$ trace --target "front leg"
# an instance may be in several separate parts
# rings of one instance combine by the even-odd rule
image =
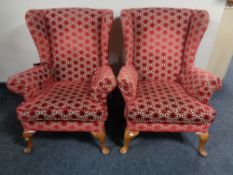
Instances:
[[[125,128],[124,139],[124,146],[120,149],[120,153],[122,154],[126,154],[129,148],[129,142],[135,137],[139,135],[139,131],[129,131],[127,127]]]
[[[109,154],[110,152],[109,148],[105,145],[106,136],[105,131],[100,131],[98,132],[91,132],[92,136],[98,140],[99,142],[102,153],[105,155]]]
[[[208,132],[203,132],[205,133],[197,133],[199,136],[199,145],[198,150],[201,156],[202,155],[203,157],[207,157],[208,155],[208,153],[205,148],[205,144],[207,143],[209,136]]]
[[[26,146],[23,151],[26,155],[27,154],[31,153],[32,149],[32,145],[33,147],[32,142],[32,136],[34,135],[35,131],[24,131],[23,133],[23,137],[26,142],[27,142],[27,146]]]

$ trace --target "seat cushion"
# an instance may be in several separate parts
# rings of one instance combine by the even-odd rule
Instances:
[[[47,86],[37,97],[31,98],[24,102],[17,108],[18,118],[22,121],[33,121],[58,120],[73,121],[71,120],[78,121],[89,122],[103,120],[106,118],[106,106],[102,103],[94,103],[91,98],[90,93],[90,86],[91,88],[90,82],[66,81],[60,81],[58,82],[54,82]]]
[[[136,100],[133,101],[127,104],[128,120],[132,122],[150,122],[169,123],[173,123],[204,124],[212,122],[214,119],[215,114],[215,110],[211,107],[202,103],[193,97],[188,94],[178,82],[169,81],[165,81],[141,80],[138,84]]]

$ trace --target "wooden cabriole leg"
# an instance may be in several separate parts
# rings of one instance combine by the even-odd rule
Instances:
[[[109,154],[110,152],[109,148],[105,145],[106,136],[105,131],[99,131],[97,132],[91,132],[92,136],[98,140],[99,142],[102,153],[105,155]]]
[[[208,156],[208,152],[206,151],[205,146],[208,140],[209,136],[208,132],[200,132],[202,133],[197,133],[199,136],[199,143],[198,150],[201,156],[206,157]]]
[[[35,131],[24,131],[23,133],[23,137],[26,142],[27,142],[27,146],[26,146],[23,151],[26,155],[27,154],[31,153],[32,149],[32,145],[33,147],[32,142],[32,136],[34,135]]]
[[[121,146],[120,153],[122,154],[126,154],[129,148],[129,143],[132,139],[138,135],[139,135],[139,131],[129,131],[127,127],[125,128],[124,139],[124,144],[122,148]]]

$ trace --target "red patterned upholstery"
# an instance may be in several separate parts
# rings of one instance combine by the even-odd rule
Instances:
[[[196,124],[205,124],[209,123],[213,121],[215,112],[212,108],[207,105],[202,103],[198,100],[191,96],[183,89],[182,85],[176,82],[159,81],[149,80],[143,80],[138,82],[137,95],[136,99],[131,101],[127,103],[128,119],[129,121],[138,122],[152,122],[157,123]]]
[[[184,124],[166,123],[141,123],[129,122],[128,120],[127,125],[128,129],[132,131],[136,131],[153,132],[208,132],[208,127],[209,129],[210,124],[203,125],[191,124]]]
[[[221,88],[221,80],[216,76],[194,67],[195,56],[200,42],[207,28],[209,17],[208,12],[203,10],[180,9],[164,8],[146,8],[142,9],[132,9],[122,10],[121,19],[123,31],[125,51],[125,65],[121,70],[118,77],[118,81],[119,87],[126,101],[125,114],[128,130],[155,131],[166,131],[170,132],[185,131],[193,132],[200,131],[207,131],[209,126],[214,121],[215,112],[213,108],[207,105],[207,103],[213,93]]]
[[[49,62],[53,69],[54,74],[53,75],[55,80],[79,80],[84,81],[91,80],[96,69],[98,66],[108,63],[108,35],[112,22],[112,11],[108,10],[99,10],[83,9],[72,8],[68,9],[60,9],[38,10],[31,10],[26,13],[26,22],[39,51],[41,62]]]
[[[31,121],[29,122],[22,122],[22,123],[24,130],[44,131],[67,131],[71,132],[80,131],[90,131],[95,132],[99,131],[104,130],[104,122],[99,121],[93,122],[88,122],[70,121]]]
[[[209,100],[214,92],[221,89],[222,84],[220,78],[214,75],[202,70],[198,68],[193,67],[191,68],[186,70],[182,72],[182,73],[180,76],[180,81],[186,91],[194,97],[198,99],[204,103],[208,103]]]
[[[138,82],[138,74],[136,70],[132,64],[128,64],[127,66],[123,66],[118,76],[118,80],[119,86],[121,90],[123,93],[124,98],[126,98],[130,101],[135,99],[136,95],[137,86]]]
[[[25,130],[70,130],[91,131],[102,130],[104,122],[107,116],[106,96],[116,87],[116,82],[114,74],[108,64],[108,49],[109,33],[111,28],[113,15],[112,10],[100,10],[81,8],[62,8],[58,9],[30,10],[26,13],[26,22],[37,47],[40,59],[40,64],[26,71],[14,75],[9,78],[7,84],[9,89],[14,92],[23,95],[25,100],[17,109],[18,118],[22,123]]]
[[[50,68],[47,64],[42,64],[39,66],[37,66],[27,70],[23,72],[18,73],[10,77],[9,78],[7,83],[8,89],[23,96],[26,100],[29,97],[36,96],[37,93],[38,95],[38,91],[42,89],[51,81],[52,81],[52,72]]]
[[[52,121],[61,120],[66,120],[70,121],[74,120],[88,122],[102,120],[100,121],[104,121],[106,117],[107,112],[103,104],[99,103],[93,102],[90,95],[90,82],[84,82],[86,83],[75,81],[63,81],[59,82],[55,82],[49,85],[39,94],[35,97],[29,99],[20,104],[17,110],[18,117],[20,121],[43,121],[48,120]]]
[[[92,97],[97,101],[107,100],[106,99],[107,95],[111,92],[116,85],[116,82],[115,77],[113,73],[111,68],[109,66],[105,65],[97,69],[92,80],[91,91]]]

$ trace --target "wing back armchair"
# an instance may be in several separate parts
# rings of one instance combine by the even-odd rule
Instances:
[[[31,152],[32,148],[32,135],[37,131],[82,131],[91,132],[93,136],[99,140],[102,152],[105,154],[109,153],[109,149],[105,145],[105,138],[104,123],[107,117],[106,96],[116,87],[116,82],[115,77],[108,63],[108,50],[109,34],[112,24],[113,14],[111,10],[102,10],[82,8],[61,8],[57,9],[28,10],[25,17],[27,25],[37,48],[39,54],[40,62],[30,69],[12,76],[8,79],[7,86],[13,92],[22,95],[25,99],[17,108],[17,115],[24,129],[23,136],[27,142],[27,146],[24,150],[25,154]]]
[[[127,152],[129,141],[134,137],[138,135],[140,131],[167,132],[198,132],[200,136],[199,153],[204,156],[208,156],[204,147],[208,137],[208,129],[210,125],[214,120],[215,110],[207,104],[213,93],[221,88],[221,79],[194,66],[195,56],[200,42],[208,26],[209,16],[207,11],[203,10],[180,9],[164,8],[145,8],[143,9],[126,9],[121,11],[121,19],[123,31],[125,52],[125,66],[122,67],[118,77],[118,84],[126,103],[125,108],[125,116],[127,123],[124,138],[124,145],[120,151],[123,154]]]

